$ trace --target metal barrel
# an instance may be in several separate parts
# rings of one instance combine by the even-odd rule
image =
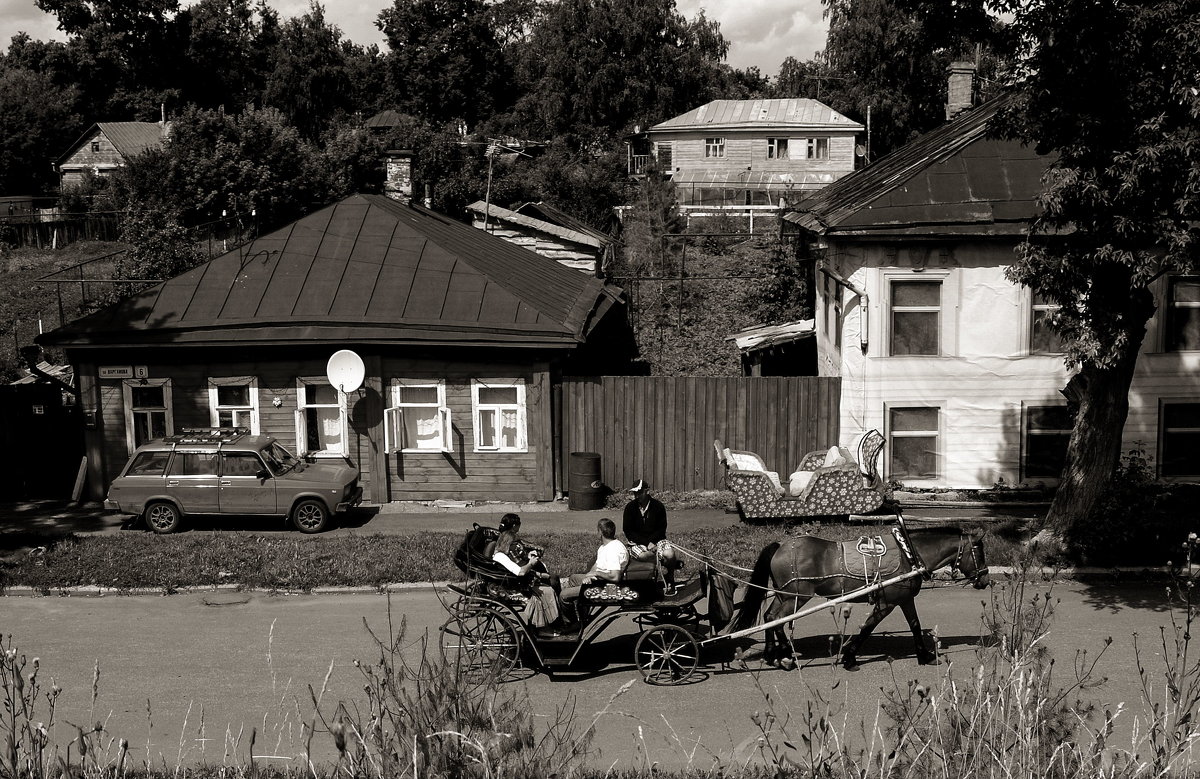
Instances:
[[[568,506],[570,510],[596,510],[604,507],[604,493],[601,478],[601,454],[593,452],[571,452],[569,456],[568,477]]]

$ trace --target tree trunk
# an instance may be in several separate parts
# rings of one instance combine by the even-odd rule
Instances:
[[[1070,405],[1077,408],[1060,482],[1046,518],[1046,525],[1059,539],[1069,545],[1073,535],[1081,531],[1113,476],[1121,454],[1121,439],[1129,408],[1128,395],[1141,345],[1145,336],[1146,324],[1155,309],[1149,291],[1143,289],[1133,292],[1129,309],[1124,315],[1126,338],[1108,368],[1085,362],[1063,391]]]

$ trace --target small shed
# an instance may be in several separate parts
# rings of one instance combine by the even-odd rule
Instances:
[[[599,358],[613,339],[603,332],[621,322],[622,290],[430,210],[377,195],[354,195],[108,308],[38,337],[38,343],[64,348],[77,373],[85,424],[91,495],[98,498],[138,444],[186,426],[243,426],[271,436],[308,458],[346,458],[361,470],[369,500],[550,500],[555,495],[551,381],[566,357],[590,351]],[[346,348],[359,354],[367,375],[361,388],[345,390],[330,383],[325,371],[330,356]]]
[[[547,217],[547,212],[537,208],[542,204],[527,204],[521,208],[533,207],[531,215],[479,201],[466,206],[473,216],[473,226],[528,249],[573,269],[601,276],[613,243],[612,238],[580,224],[563,225]]]

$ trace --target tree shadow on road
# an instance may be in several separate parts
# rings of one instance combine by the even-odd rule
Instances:
[[[1082,581],[1080,585],[1084,604],[1094,609],[1112,614],[1117,614],[1126,609],[1137,609],[1164,612],[1169,611],[1170,603],[1168,588],[1175,586],[1167,580],[1149,581],[1143,578],[1135,581],[1128,580]]]

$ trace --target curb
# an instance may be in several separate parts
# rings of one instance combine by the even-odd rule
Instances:
[[[135,588],[123,589],[86,585],[47,589],[24,586],[7,587],[0,591],[0,597],[163,597],[210,592],[241,592],[281,596],[386,594],[421,589],[445,589],[452,581],[432,582],[397,582],[374,586],[331,586],[302,590],[271,588],[253,588],[232,584],[197,587],[181,587],[168,591],[163,588]],[[1027,569],[1027,573],[1041,576],[1043,581],[1080,580],[1097,578],[1120,579],[1126,576],[1148,582],[1156,582],[1181,573],[1165,566],[1123,566],[1110,568],[1098,567],[1072,567],[1064,568],[1044,567]],[[1019,570],[1010,566],[988,566],[992,576],[1011,576]],[[949,573],[934,572],[932,579],[936,581],[963,581]]]

